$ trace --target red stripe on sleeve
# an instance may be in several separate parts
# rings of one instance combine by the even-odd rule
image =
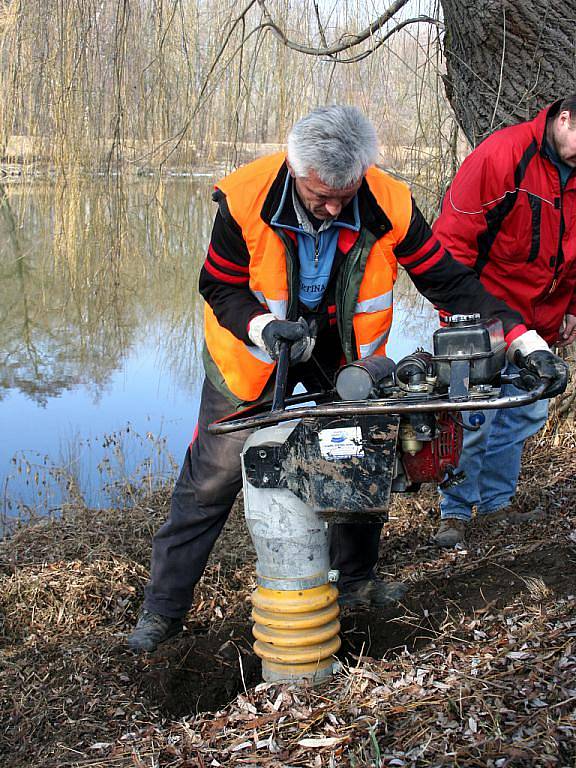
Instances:
[[[217,264],[225,268],[248,275],[249,273],[249,267],[245,266],[239,265],[218,255],[213,248],[211,243],[208,248],[208,253],[211,260]]]
[[[411,264],[426,256],[426,254],[434,248],[438,244],[438,240],[432,236],[416,251],[405,256],[400,256],[399,260],[402,265],[407,267]]]
[[[402,259],[401,263],[406,266],[410,274],[418,275],[423,273],[427,271],[431,268],[443,258],[445,254],[444,248],[440,247],[436,253],[431,257],[427,259],[421,264],[416,267],[410,268]]]
[[[221,271],[214,266],[207,260],[206,260],[204,264],[206,271],[219,280],[227,283],[241,285],[247,285],[249,282],[249,278],[242,276],[233,276]]]
[[[505,337],[505,341],[508,348],[512,342],[520,336],[527,332],[526,326],[522,324],[515,326]]]

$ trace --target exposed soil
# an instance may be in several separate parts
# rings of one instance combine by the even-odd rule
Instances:
[[[146,666],[140,666],[138,676],[141,692],[164,717],[176,718],[200,712],[215,711],[223,707],[246,689],[253,687],[262,681],[259,660],[252,651],[251,622],[248,613],[242,622],[224,622],[220,629],[202,636],[193,630],[164,648],[162,652],[151,657]]]

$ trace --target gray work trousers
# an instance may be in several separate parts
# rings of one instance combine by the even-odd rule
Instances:
[[[169,517],[155,535],[153,542],[150,580],[145,588],[145,608],[150,611],[174,618],[184,617],[191,605],[195,586],[204,572],[208,558],[242,486],[240,453],[250,432],[246,431],[216,436],[208,433],[206,426],[230,413],[232,409],[230,402],[205,379],[202,394],[197,431],[187,453],[173,492]],[[331,567],[340,570],[339,588],[344,589],[353,582],[373,577],[378,555],[378,548],[382,524],[350,524],[333,524],[330,529],[330,549]]]

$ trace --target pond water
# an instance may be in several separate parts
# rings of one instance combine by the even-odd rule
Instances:
[[[0,210],[0,507],[4,519],[33,509],[42,514],[58,512],[64,502],[81,498],[93,507],[113,504],[120,490],[173,477],[194,431],[201,385],[202,305],[196,286],[214,215],[210,178],[143,179],[127,182],[119,178],[109,181],[77,180],[63,188],[48,184],[7,188]],[[396,288],[396,311],[388,352],[396,360],[421,345],[429,349],[436,320],[431,307],[402,274]]]

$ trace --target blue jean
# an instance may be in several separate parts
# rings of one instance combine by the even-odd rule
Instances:
[[[522,451],[525,441],[543,427],[546,422],[548,413],[548,400],[539,400],[534,403],[520,407],[483,411],[486,420],[479,430],[472,432],[465,429],[462,455],[457,469],[465,471],[466,477],[462,483],[440,492],[441,519],[456,518],[466,521],[471,520],[472,506],[476,505],[479,515],[492,513],[509,505],[515,493],[520,471]],[[523,391],[511,384],[504,384],[501,391],[502,396],[518,395]],[[518,369],[510,365],[505,373],[515,374]],[[470,413],[465,413],[463,417],[464,424],[469,424]]]

